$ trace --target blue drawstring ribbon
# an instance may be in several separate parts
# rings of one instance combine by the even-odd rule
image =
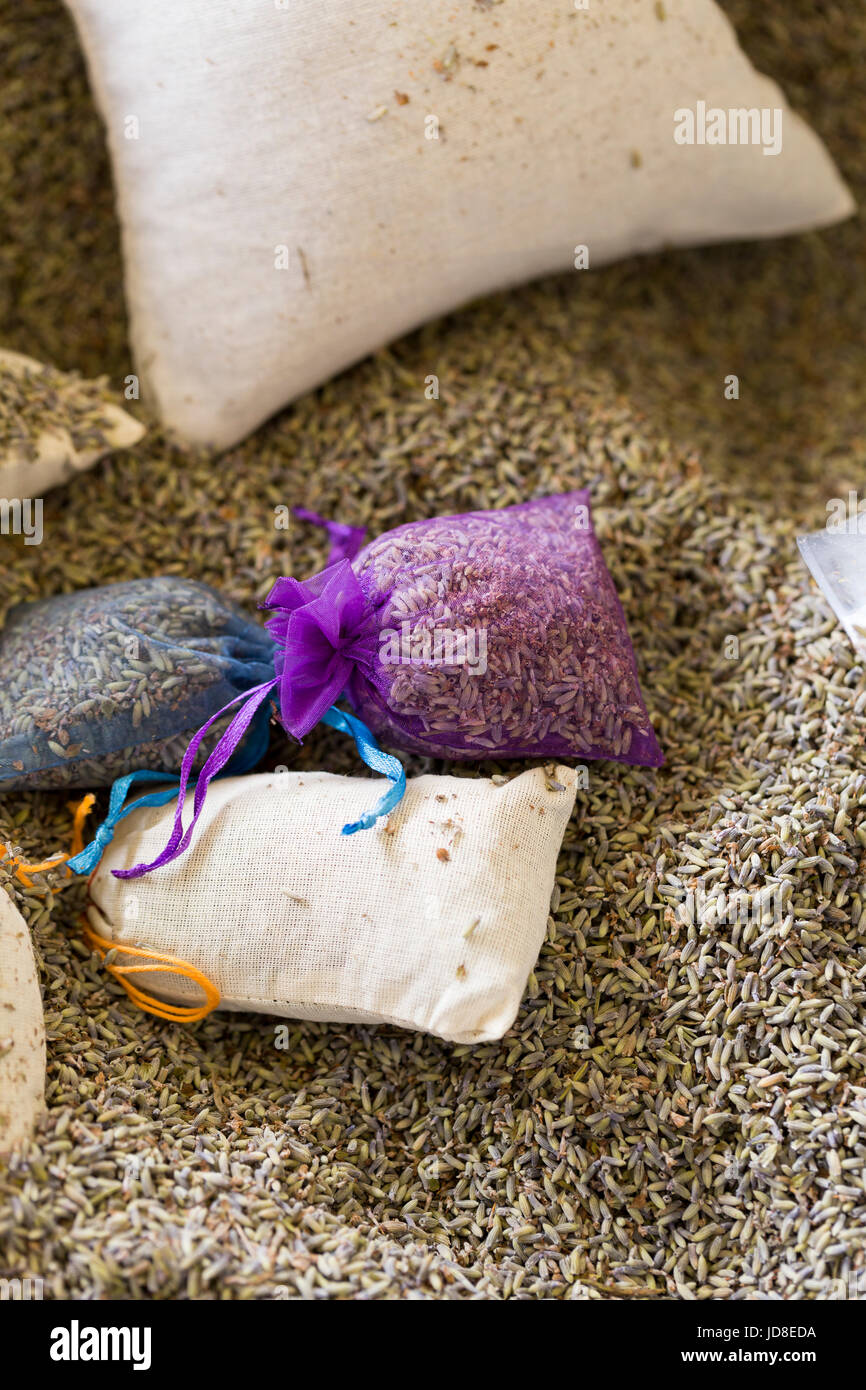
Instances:
[[[367,726],[356,717],[333,706],[322,717],[321,722],[351,735],[354,739],[358,753],[368,767],[385,775],[392,784],[372,808],[363,814],[357,822],[342,826],[342,834],[351,835],[360,830],[371,828],[381,818],[388,815],[400,802],[406,790],[406,776],[404,768],[398,759],[382,751]]]
[[[92,840],[81,852],[67,861],[67,866],[75,873],[89,875],[97,865],[104,850],[113,838],[115,828],[122,819],[133,811],[143,808],[164,805],[176,796],[179,779],[163,772],[147,770],[140,770],[125,775],[115,780],[111,789],[108,814],[96,831]],[[144,796],[125,806],[125,800],[133,783],[146,781],[163,783],[162,790]],[[165,787],[166,781],[174,784]]]
[[[165,805],[177,796],[181,779],[159,771],[139,770],[116,779],[111,788],[108,813],[89,844],[77,855],[67,861],[69,869],[78,874],[90,874],[97,865],[119,822],[132,812],[140,809]],[[358,821],[343,826],[342,834],[349,835],[372,827],[398,805],[406,790],[405,771],[398,759],[382,751],[368,728],[359,718],[331,706],[322,717],[322,722],[353,736],[359,755],[369,768],[386,776],[391,784],[371,809],[363,814]],[[262,758],[267,742],[267,724],[266,720],[227,769],[217,777],[248,772]],[[162,784],[161,789],[142,796],[128,805],[124,804],[133,783],[156,782]],[[116,877],[133,877],[133,871],[113,871]]]

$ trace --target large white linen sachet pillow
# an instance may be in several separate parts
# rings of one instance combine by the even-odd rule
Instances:
[[[110,871],[153,859],[165,843],[175,806],[133,812],[121,823],[91,882],[90,928],[118,949],[114,963],[124,965],[123,944],[170,955],[194,966],[221,992],[221,1007],[311,1020],[395,1024],[463,1043],[500,1038],[513,1022],[528,977],[544,939],[559,847],[575,801],[577,773],[561,766],[553,777],[535,768],[500,786],[487,779],[427,775],[409,780],[404,798],[385,823],[347,838],[339,829],[370,805],[371,782],[319,772],[262,774],[212,783],[191,847],[182,857],[136,880],[118,880]],[[194,1004],[197,987],[178,977],[145,972],[135,982],[174,1003]]]
[[[663,247],[778,235],[832,223],[853,211],[853,202],[820,141],[788,107],[777,85],[754,71],[715,0],[615,0],[434,4],[427,0],[248,0],[67,0],[78,24],[113,155],[134,350],[146,393],[165,421],[190,441],[228,447],[293,398],[400,334],[483,293],[545,274]]]

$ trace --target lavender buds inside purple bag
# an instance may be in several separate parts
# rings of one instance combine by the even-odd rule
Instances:
[[[299,738],[342,693],[378,738],[398,748],[455,759],[544,757],[612,760],[655,767],[664,762],[644,704],[623,611],[592,525],[588,491],[584,490],[501,509],[434,518],[397,527],[361,548],[362,532],[299,510],[298,516],[326,526],[333,540],[329,568],[309,581],[279,580],[264,605],[278,611],[266,624],[278,647],[282,721]]]

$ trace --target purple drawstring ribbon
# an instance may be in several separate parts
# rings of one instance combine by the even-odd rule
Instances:
[[[329,536],[331,547],[326,566],[327,569],[342,559],[354,559],[361,547],[366,533],[366,528],[332,521],[306,508],[296,507],[292,512],[298,519],[309,522],[325,530]]]
[[[379,638],[375,609],[367,602],[349,558],[342,558],[305,582],[280,577],[261,606],[274,612],[264,625],[276,642],[274,678],[239,695],[212,716],[192,738],[183,758],[174,823],[167,843],[155,861],[114,872],[118,878],[136,878],[175,859],[188,848],[212,779],[222,771],[243,739],[261,705],[276,691],[281,723],[299,742],[322,718],[344,691],[355,666],[371,670]],[[191,823],[183,830],[183,804],[198,749],[211,726],[236,705],[241,704],[202,767],[196,783]],[[332,533],[332,549],[357,549],[364,530],[335,523],[324,523]]]
[[[210,718],[192,738],[184,756],[181,768],[177,807],[171,833],[168,842],[157,858],[148,864],[139,864],[130,869],[113,871],[116,877],[124,879],[136,878],[174,859],[186,850],[203,806],[210,782],[222,769],[231,757],[247,730],[259,707],[276,684],[274,679],[236,697]],[[210,726],[239,701],[244,701],[201,769],[196,783],[193,818],[185,833],[182,826],[183,802],[198,749]]]

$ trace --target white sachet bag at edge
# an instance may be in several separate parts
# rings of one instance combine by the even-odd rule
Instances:
[[[0,497],[33,499],[91,466],[106,455],[132,447],[143,437],[146,427],[109,399],[105,383],[83,379],[18,353],[0,347],[0,415],[5,414],[12,428],[7,427],[6,443],[0,443]],[[35,432],[32,419],[25,426],[20,417],[19,391],[29,391],[37,419],[41,410],[41,427]]]
[[[371,780],[317,772],[277,773],[231,778],[212,784],[191,847],[182,857],[135,880],[119,880],[110,872],[154,859],[165,843],[175,806],[133,812],[122,822],[91,881],[90,928],[117,948],[114,964],[142,963],[123,956],[123,944],[180,958],[202,972],[220,992],[220,1007],[321,1021],[395,1024],[463,1043],[499,1039],[513,1023],[529,975],[544,939],[558,852],[576,797],[576,772],[559,766],[554,775],[539,767],[498,786],[488,779],[429,775],[408,780],[406,796],[384,824],[349,837],[340,834],[342,824],[357,819],[371,801]],[[135,976],[137,986],[175,1004],[198,1005],[202,991],[188,979],[153,971]]]
[[[0,887],[0,1154],[4,1155],[22,1141],[28,1140],[44,1107],[46,1048],[42,1001],[30,929],[8,894]]]

